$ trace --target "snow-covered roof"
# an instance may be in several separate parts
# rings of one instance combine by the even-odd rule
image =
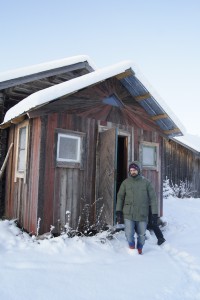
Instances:
[[[115,65],[110,67],[99,69],[91,73],[85,75],[51,87],[44,89],[32,94],[23,100],[18,103],[7,111],[6,115],[5,115],[3,123],[9,122],[11,120],[27,112],[32,109],[45,104],[51,101],[68,94],[73,93],[81,89],[116,75],[125,71],[130,68],[131,62],[127,61]]]
[[[11,70],[0,73],[0,82],[1,82],[18,78],[30,75],[37,73],[46,71],[74,64],[87,61],[90,66],[94,69],[96,69],[97,68],[93,61],[91,60],[89,56],[85,55],[79,55],[71,57],[70,57],[58,60],[51,61],[44,63],[39,64],[26,67],[13,70]]]
[[[142,95],[146,93],[149,96],[138,103],[143,106],[150,116],[154,117],[160,115],[166,115],[163,120],[159,119],[155,121],[162,130],[170,129],[172,128],[176,130],[178,128],[179,133],[172,133],[172,135],[181,135],[185,130],[183,126],[164,101],[156,95],[152,88],[140,73],[138,70],[136,75],[135,73],[135,69],[131,61],[123,61],[123,62],[107,67],[99,69],[87,74],[56,85],[39,91],[32,94],[8,110],[3,121],[2,125],[9,122],[13,119],[22,115],[38,107],[46,104],[65,95],[68,95],[81,89],[98,83],[111,77],[116,76],[128,70],[132,71],[120,80],[120,81],[129,91],[134,97],[138,97],[138,91]]]
[[[186,133],[185,132],[184,136],[176,137],[172,139],[179,143],[192,149],[198,152],[199,154],[200,152],[200,136],[190,134]]]

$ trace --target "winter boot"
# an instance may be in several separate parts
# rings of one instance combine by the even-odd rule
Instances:
[[[135,249],[135,244],[133,243],[129,243],[129,249]]]
[[[138,254],[140,254],[141,256],[142,252],[142,249],[140,248],[136,249],[138,250]]]
[[[157,243],[159,246],[163,244],[166,240],[163,238],[159,238]]]

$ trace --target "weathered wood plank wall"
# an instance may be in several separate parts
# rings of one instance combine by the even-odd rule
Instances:
[[[163,142],[163,165],[164,163],[163,170],[163,176],[164,180],[167,177],[174,184],[180,185],[180,181],[188,182],[191,186],[191,190],[196,191],[195,196],[200,198],[200,158],[199,154],[179,144],[172,140],[168,140],[164,139]]]
[[[48,232],[51,224],[60,229],[66,224],[66,211],[71,211],[71,227],[77,228],[77,217],[82,215],[85,204],[91,205],[95,200],[95,186],[94,182],[95,174],[96,145],[97,125],[95,121],[91,119],[85,119],[72,115],[68,115],[64,113],[55,113],[48,116],[31,120],[29,151],[26,182],[22,179],[18,179],[14,183],[14,173],[17,132],[14,128],[10,130],[10,141],[14,140],[14,148],[11,157],[8,162],[7,173],[11,180],[7,181],[6,194],[6,216],[13,218],[13,216],[30,232],[36,232],[38,218],[41,218],[40,228],[42,232]],[[85,164],[83,169],[55,168],[55,129],[57,128],[85,132],[87,136],[87,140],[84,151],[85,153]]]
[[[6,173],[6,183],[5,188],[6,192],[5,201],[5,215],[10,218],[16,218],[14,207],[15,198],[14,187],[14,166],[13,164],[15,160],[16,148],[16,142],[15,129],[14,125],[11,127],[9,131],[8,144],[9,146],[13,141],[14,146],[13,147],[7,164]]]
[[[41,186],[43,180],[43,200],[42,198],[43,205],[38,210],[38,215],[41,219],[41,223],[42,231],[46,232],[50,230],[50,224],[55,226],[57,231],[62,229],[66,223],[66,211],[71,212],[71,220],[70,224],[74,229],[78,226],[77,221],[82,212],[84,204],[84,200],[89,206],[95,199],[95,187],[93,183],[95,176],[95,154],[97,127],[94,120],[81,118],[74,115],[69,115],[65,113],[55,113],[51,115],[43,117],[45,124],[44,128],[42,129],[48,137],[41,145],[41,161],[44,161],[44,179],[41,178]],[[62,167],[55,167],[55,129],[57,128],[66,129],[86,133],[87,138],[86,138],[84,166],[83,170],[81,169],[74,169]]]
[[[30,139],[28,155],[27,182],[28,186],[27,205],[27,209],[24,216],[25,220],[24,219],[25,228],[29,228],[30,233],[35,231],[35,224],[36,224],[38,220],[37,221],[38,215],[37,217],[38,201],[39,182],[40,176],[39,178],[40,166],[40,158],[39,154],[40,152],[41,130],[41,120],[39,119],[33,119],[31,123],[32,124],[29,129],[30,131]]]
[[[139,161],[140,156],[138,150],[139,152],[139,146],[140,142],[150,142],[159,144],[158,162],[159,166],[158,165],[158,170],[145,169],[145,167],[142,171],[142,175],[143,175],[150,180],[153,186],[154,187],[158,198],[159,204],[160,215],[162,216],[163,214],[162,191],[163,185],[161,178],[162,162],[162,138],[158,132],[149,130],[144,130],[141,128],[137,128],[135,134],[135,140],[138,140],[135,144],[136,150],[136,156]]]

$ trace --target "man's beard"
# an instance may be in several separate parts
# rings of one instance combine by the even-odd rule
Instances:
[[[131,174],[131,177],[135,177],[134,178],[138,176],[140,174]]]

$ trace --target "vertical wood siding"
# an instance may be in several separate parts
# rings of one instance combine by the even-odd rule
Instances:
[[[163,178],[165,179],[166,177],[174,184],[180,185],[180,181],[187,181],[190,183],[192,191],[196,191],[195,196],[200,198],[200,184],[199,186],[200,178],[200,156],[191,150],[171,140],[169,141],[165,139],[163,141],[163,161],[164,165],[163,170]]]
[[[5,213],[7,217],[12,218],[16,218],[21,226],[30,232],[36,232],[37,216],[38,183],[39,179],[39,160],[40,138],[40,131],[41,127],[39,119],[35,119],[32,124],[32,127],[30,128],[28,153],[27,164],[27,171],[26,182],[21,178],[17,178],[16,182],[14,181],[15,175],[15,169],[17,137],[17,131],[14,126],[10,129],[9,138],[9,143],[13,141],[14,142],[14,146],[8,162],[7,169],[7,179],[9,176],[9,180],[6,181],[6,202]]]
[[[44,175],[43,183],[44,182],[43,190],[44,188],[43,199],[43,214],[39,215],[41,219],[41,223],[42,231],[43,229],[45,233],[50,231],[50,225],[52,225],[53,220],[54,197],[56,197],[56,194],[54,194],[54,186],[55,166],[55,162],[54,164],[55,159],[54,155],[55,141],[55,129],[57,126],[58,119],[58,115],[54,113],[54,114],[50,115],[48,118],[46,126],[46,133],[42,133],[47,135],[45,147],[45,152],[42,152],[46,155],[45,156],[40,158],[44,160],[45,164]]]
[[[13,202],[14,202],[13,196],[12,196],[14,192],[14,177],[13,162],[15,158],[15,142],[14,137],[15,139],[15,133],[14,126],[12,126],[9,131],[8,144],[9,145],[13,142],[14,144],[7,163],[6,172],[6,177],[5,192],[6,190],[5,197],[5,215],[9,218],[13,218],[14,216]]]
[[[28,151],[29,149],[28,156],[28,164],[27,181],[28,187],[27,206],[25,214],[25,228],[28,228],[29,233],[30,232],[35,232],[36,230],[37,218],[38,194],[40,166],[40,159],[39,152],[40,154],[41,132],[41,122],[39,118],[32,120],[30,130],[30,136],[29,140],[30,140]]]
[[[96,145],[97,126],[94,120],[81,118],[74,115],[69,115],[65,113],[55,113],[43,118],[42,136],[46,135],[48,138],[44,139],[41,145],[40,158],[42,164],[41,166],[44,176],[40,173],[40,197],[39,195],[40,206],[38,206],[38,215],[41,219],[41,231],[45,232],[49,231],[51,225],[55,226],[55,231],[61,231],[67,221],[66,210],[71,213],[70,227],[77,228],[78,224],[78,218],[82,215],[85,204],[91,205],[95,198],[95,187],[93,183],[95,176],[95,161],[96,153],[95,149]],[[55,167],[55,160],[56,148],[55,141],[55,129],[58,128],[66,129],[86,133],[86,142],[84,151],[85,153],[83,170],[74,168],[74,169],[63,167]]]
[[[139,150],[139,146],[140,142],[146,141],[147,142],[158,143],[159,145],[159,151],[158,155],[159,155],[158,161],[159,165],[159,170],[152,170],[143,168],[142,173],[143,176],[150,180],[152,184],[155,189],[158,199],[159,205],[159,212],[162,217],[163,213],[162,191],[163,186],[161,178],[162,170],[162,139],[159,133],[153,130],[154,131],[148,130],[144,130],[141,128],[135,128],[135,160],[139,160],[140,159]]]

